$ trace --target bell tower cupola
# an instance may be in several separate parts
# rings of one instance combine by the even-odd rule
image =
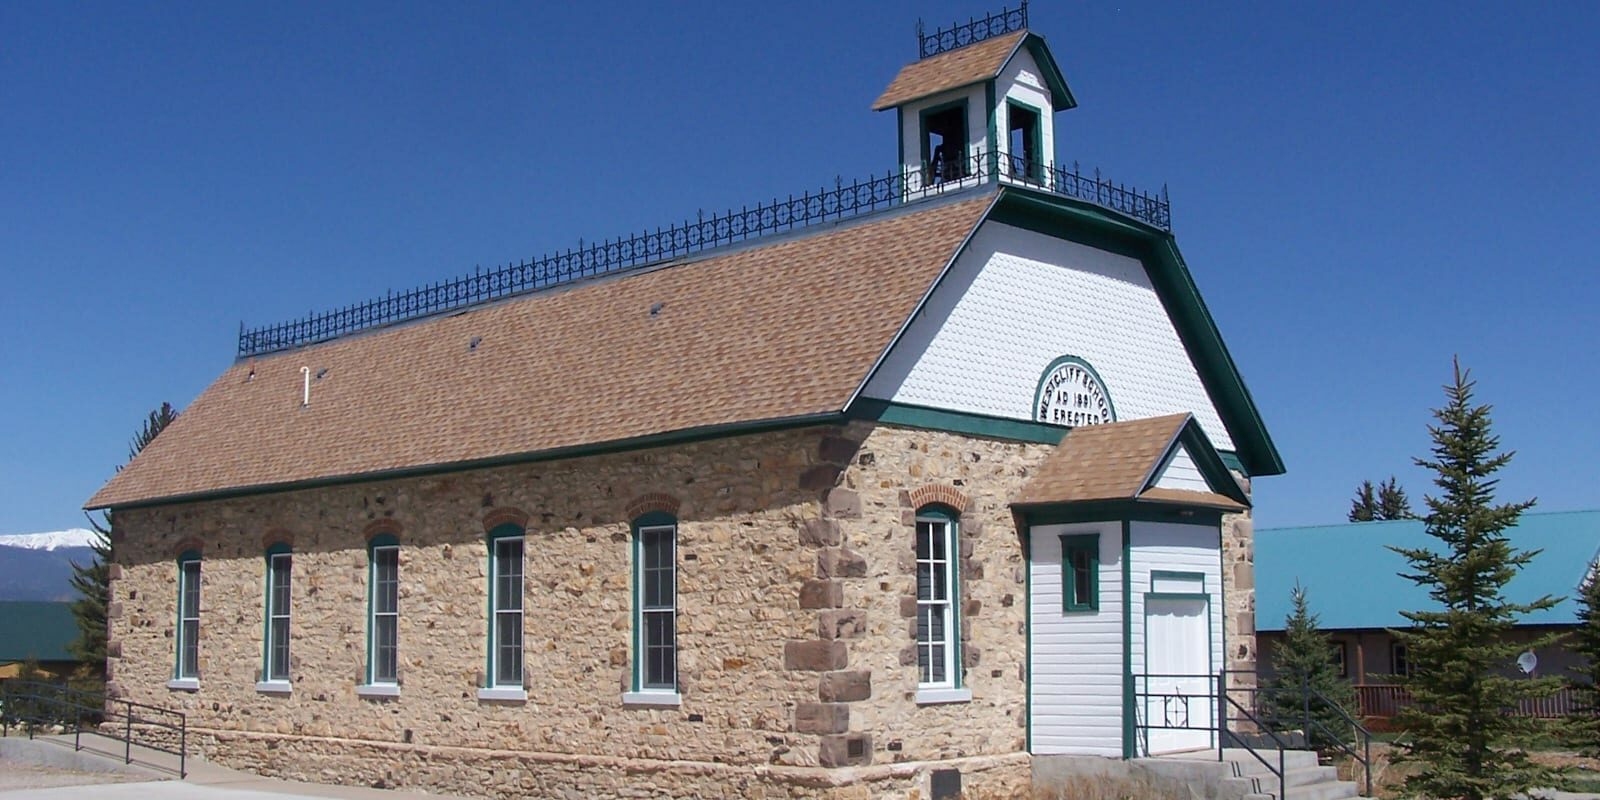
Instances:
[[[1044,39],[1028,29],[1028,8],[1026,0],[1019,6],[928,33],[918,22],[919,59],[903,68],[872,106],[875,111],[895,110],[898,121],[900,165],[908,192],[953,188],[995,181],[1041,183],[1056,161],[1054,113],[1077,106]]]

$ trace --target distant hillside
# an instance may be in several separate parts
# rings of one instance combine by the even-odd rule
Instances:
[[[70,582],[73,562],[86,563],[93,557],[92,549],[81,544],[88,540],[77,530],[15,536],[0,536],[0,601],[68,601],[76,598]]]

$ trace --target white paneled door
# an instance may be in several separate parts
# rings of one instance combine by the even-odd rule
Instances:
[[[1147,753],[1156,754],[1212,747],[1215,710],[1211,690],[1208,599],[1204,596],[1167,597],[1152,595],[1145,598],[1146,683],[1143,716],[1147,726]]]

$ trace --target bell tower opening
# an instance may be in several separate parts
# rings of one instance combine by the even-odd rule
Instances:
[[[929,186],[966,177],[972,174],[968,156],[969,136],[967,128],[967,103],[962,101],[923,111],[922,118],[924,163],[926,167],[926,181]]]
[[[1009,173],[1012,177],[1033,182],[1041,182],[1043,177],[1044,161],[1041,150],[1041,115],[1039,110],[1015,101],[1007,101]]]

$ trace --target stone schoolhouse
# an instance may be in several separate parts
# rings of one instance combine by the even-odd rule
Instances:
[[[1185,726],[1142,698],[1156,675],[1205,676],[1254,665],[1249,480],[1284,467],[1171,235],[1167,203],[1057,166],[1054,119],[1076,103],[1044,40],[1014,11],[931,35],[873,106],[898,117],[900,166],[884,177],[529,263],[241,336],[239,358],[87,506],[116,510],[107,690],[124,698],[181,709],[205,758],[274,775],[485,796],[887,797],[1025,794],[1033,754],[1130,756],[1214,745],[1198,702]]]

